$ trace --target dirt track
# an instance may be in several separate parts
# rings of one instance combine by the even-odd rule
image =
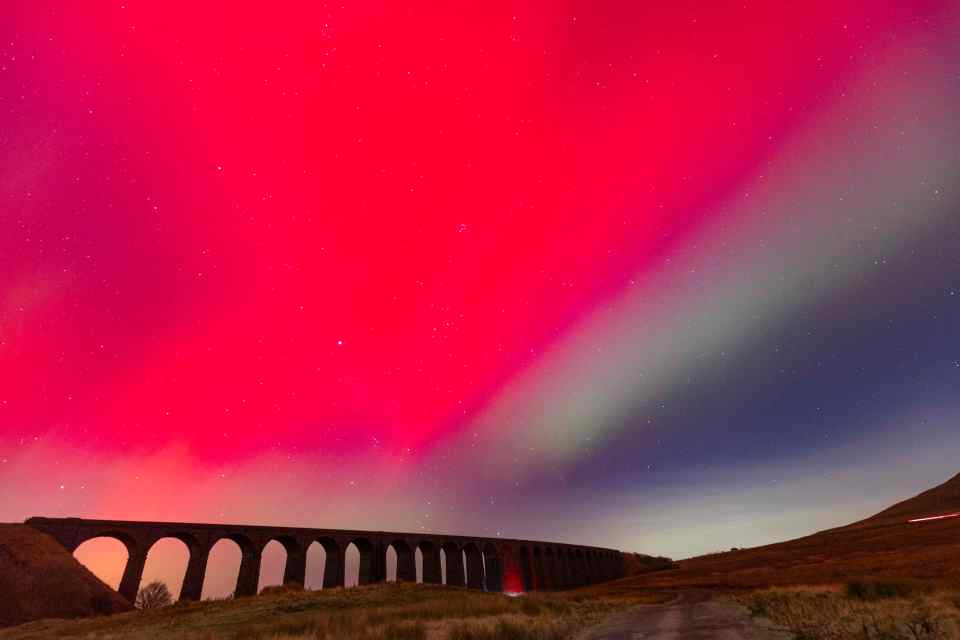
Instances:
[[[681,595],[669,604],[637,607],[616,616],[604,624],[581,636],[581,640],[787,640],[792,637],[789,633],[762,626],[753,621],[745,609],[711,598],[709,594],[692,592]]]

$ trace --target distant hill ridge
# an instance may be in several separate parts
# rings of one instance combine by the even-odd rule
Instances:
[[[898,503],[865,520],[849,525],[850,528],[857,527],[900,523],[913,519],[931,517],[960,512],[960,474],[957,475],[940,485],[923,492],[916,496]]]
[[[701,588],[732,589],[798,585],[841,584],[854,580],[905,579],[916,580],[952,588],[960,588],[960,518],[931,520],[916,522],[912,520],[960,512],[960,474],[940,485],[894,505],[867,519],[845,526],[774,544],[713,554],[679,561],[674,568],[632,576],[616,582],[595,587],[597,593],[628,593],[636,589],[665,588]]]

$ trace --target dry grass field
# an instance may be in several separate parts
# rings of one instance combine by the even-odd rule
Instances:
[[[297,638],[352,640],[511,640],[558,640],[568,638],[622,606],[622,601],[588,597],[578,593],[533,595],[515,597],[456,588],[390,583],[373,586],[315,591],[270,589],[256,597],[178,604],[150,611],[138,611],[111,616],[69,620],[44,620],[0,631],[1,640],[33,640],[43,638],[110,639],[159,638],[174,640],[201,639],[206,640],[260,638],[274,640]],[[665,598],[662,594],[633,597],[632,602],[656,602]]]
[[[794,632],[797,640],[957,640],[960,636],[960,593],[930,589],[921,582],[855,582],[843,587],[813,587],[760,590],[735,596],[735,600],[744,605],[755,615],[764,617]]]

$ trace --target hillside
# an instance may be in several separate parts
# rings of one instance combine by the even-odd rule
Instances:
[[[638,588],[750,588],[793,585],[842,583],[859,579],[917,579],[951,587],[960,587],[960,518],[913,523],[907,520],[960,511],[960,475],[943,484],[897,504],[865,520],[790,541],[755,548],[715,554],[680,561],[674,569],[627,578],[597,589],[598,594],[608,591],[620,593]]]
[[[850,525],[845,528],[859,528],[902,523],[910,519],[934,517],[949,514],[960,513],[960,473],[946,482],[909,499],[896,504],[873,516],[857,523]]]
[[[665,570],[675,568],[676,564],[672,559],[664,557],[656,557],[643,554],[633,553],[624,553],[624,567],[626,576],[630,576]]]
[[[24,524],[0,524],[0,627],[43,618],[66,618],[120,612],[132,609],[127,601],[98,579],[52,538]]]

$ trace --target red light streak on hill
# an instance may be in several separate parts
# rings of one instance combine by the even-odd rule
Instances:
[[[952,513],[943,515],[912,519],[908,520],[908,523],[919,523],[931,521],[935,521],[956,518],[960,517],[960,513]]]

